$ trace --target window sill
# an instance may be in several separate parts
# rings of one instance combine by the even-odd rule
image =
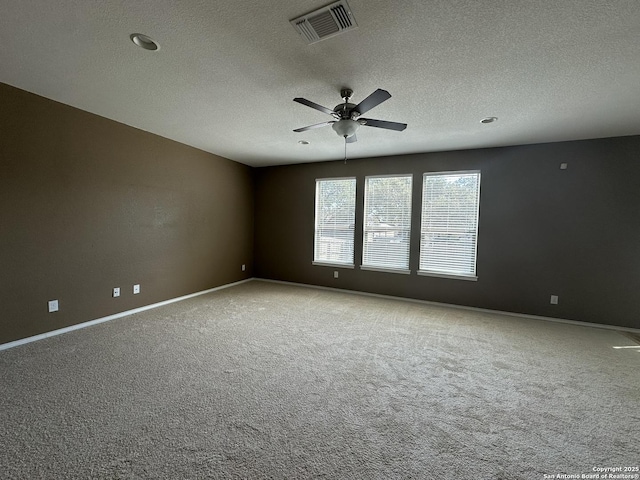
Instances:
[[[426,276],[442,278],[461,280],[470,281],[477,281],[478,277],[473,275],[453,274],[437,273],[439,272],[421,271],[420,270],[416,273],[421,276]]]
[[[313,260],[312,265],[316,266],[320,266],[333,267],[339,268],[354,269],[354,264],[333,263],[329,262],[322,262],[314,261]]]
[[[379,272],[386,273],[407,274],[407,275],[411,273],[411,271],[407,269],[397,269],[378,267],[374,267],[361,265],[360,268],[362,270]]]

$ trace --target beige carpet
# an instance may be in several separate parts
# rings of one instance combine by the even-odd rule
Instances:
[[[640,353],[635,349],[612,349],[621,345],[635,345],[629,338],[612,331],[464,311],[327,291],[255,281],[42,341],[0,352],[0,479],[199,479],[203,478],[442,479],[543,479],[545,475],[594,473],[593,468],[637,466],[640,462]]]

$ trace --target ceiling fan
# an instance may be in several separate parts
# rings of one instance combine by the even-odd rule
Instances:
[[[341,90],[341,96],[345,102],[338,105],[332,110],[304,98],[294,98],[294,101],[328,114],[335,118],[333,120],[292,130],[295,132],[302,132],[313,129],[330,125],[337,134],[345,138],[345,143],[353,143],[357,141],[356,135],[356,131],[360,125],[399,131],[405,130],[408,124],[373,119],[365,118],[359,116],[392,97],[386,90],[378,89],[358,104],[348,102],[354,93],[351,89],[345,88]]]

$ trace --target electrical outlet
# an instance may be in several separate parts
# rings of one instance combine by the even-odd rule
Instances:
[[[137,284],[133,285],[133,294],[139,294],[140,292],[140,284]]]
[[[550,299],[550,303],[554,305],[557,305],[559,300],[559,297],[556,295],[551,295]]]
[[[243,271],[247,270],[246,269],[246,265],[244,264],[242,264],[241,269]]]
[[[58,300],[50,300],[52,301],[48,301],[48,311],[49,313],[58,311],[59,309],[59,305]]]
[[[561,163],[560,165],[560,169],[565,170],[568,168],[568,164],[566,163]]]
[[[120,296],[120,288],[118,287],[114,287],[116,288],[113,288],[112,296],[115,298]]]
[[[339,278],[339,273],[338,271],[334,271],[334,278]]]

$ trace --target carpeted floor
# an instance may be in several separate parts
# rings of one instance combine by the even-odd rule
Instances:
[[[202,478],[443,479],[544,479],[545,475],[594,473],[594,468],[638,466],[640,459],[640,351],[611,347],[635,343],[614,331],[465,311],[301,287],[255,281],[67,334],[0,352],[0,479],[198,479]]]

